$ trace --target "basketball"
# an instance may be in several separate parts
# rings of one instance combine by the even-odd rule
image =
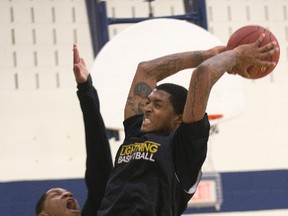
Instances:
[[[273,60],[277,66],[280,55],[280,48],[277,39],[272,32],[268,30],[268,29],[258,25],[249,25],[242,27],[235,31],[231,36],[228,41],[227,46],[228,50],[233,49],[238,46],[243,44],[247,44],[255,42],[261,35],[263,33],[265,33],[265,37],[262,42],[261,41],[260,47],[265,45],[273,41],[276,41],[279,49],[279,51],[273,55],[273,56],[268,59],[264,59],[272,62]],[[256,79],[261,78],[269,74],[273,71],[275,67],[269,68],[268,68],[261,66],[252,65],[248,68],[248,72],[254,72],[252,73],[251,74],[251,79]]]

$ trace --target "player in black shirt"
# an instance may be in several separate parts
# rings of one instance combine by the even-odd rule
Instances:
[[[250,77],[247,68],[254,63],[272,67],[276,64],[260,60],[278,51],[272,43],[262,48],[258,46],[263,39],[262,35],[256,43],[241,46],[229,51],[223,46],[216,47],[210,50],[178,53],[158,58],[150,61],[142,62],[138,65],[126,102],[124,122],[125,138],[117,153],[113,170],[106,187],[106,192],[97,216],[125,216],[129,215],[146,216],[170,216],[181,215],[186,208],[188,200],[192,197],[201,178],[201,168],[206,156],[210,125],[206,113],[206,108],[210,92],[213,86],[221,77],[224,73],[232,68],[245,77]],[[197,68],[192,72],[188,91],[182,87],[174,84],[157,84],[167,77],[187,68]]]

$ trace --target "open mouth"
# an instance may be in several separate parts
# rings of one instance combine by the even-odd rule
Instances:
[[[147,125],[147,124],[151,123],[151,120],[146,117],[144,117],[143,122],[143,124]]]
[[[68,199],[67,202],[67,206],[66,204],[67,209],[72,210],[78,210],[78,207],[76,203],[73,199]]]

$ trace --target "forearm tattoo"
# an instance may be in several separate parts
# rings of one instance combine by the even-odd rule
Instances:
[[[154,60],[151,66],[147,71],[147,76],[154,77],[159,81],[175,73],[181,69],[182,65],[182,59],[178,56],[170,56],[172,57],[167,57],[164,59],[160,59]]]
[[[164,58],[155,59],[151,64],[153,65],[147,70],[147,75],[150,76],[155,76],[156,73],[156,76],[158,81],[163,79],[176,73],[181,70],[189,68],[194,68],[201,64],[205,59],[209,57],[207,53],[205,53],[202,51],[197,51],[193,52],[189,52],[177,54],[173,54]]]
[[[194,67],[196,67],[203,62],[206,58],[205,59],[204,55],[202,51],[195,51],[193,54],[192,58],[194,63],[193,66]]]

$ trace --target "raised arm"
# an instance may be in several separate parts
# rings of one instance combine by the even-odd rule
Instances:
[[[73,69],[78,90],[77,94],[82,112],[83,116],[85,132],[86,156],[86,162],[85,181],[88,192],[86,200],[82,209],[82,215],[96,215],[105,192],[106,184],[113,166],[109,141],[106,134],[106,128],[100,112],[100,104],[97,92],[93,85],[91,77],[82,58],[80,57],[77,46],[73,45],[74,61],[74,65]]]
[[[233,50],[227,51],[219,54],[205,61],[196,68],[192,74],[190,83],[186,102],[183,115],[183,122],[188,123],[194,122],[203,119],[206,109],[210,92],[213,86],[225,72],[229,70],[233,67],[238,73],[245,77],[249,78],[249,74],[247,70],[250,65],[256,64],[265,66],[270,67],[275,67],[275,63],[273,62],[261,60],[273,55],[278,49],[275,42],[270,43],[262,47],[258,47],[264,38],[263,34],[255,43],[244,45],[237,47]]]
[[[221,46],[218,46],[211,49],[204,51],[195,51],[178,53],[165,56],[152,60],[139,63],[133,80],[130,88],[125,107],[124,117],[126,119],[132,116],[143,113],[143,109],[147,101],[147,97],[156,86],[158,82],[180,71],[188,68],[192,68],[196,67],[205,60],[219,53],[224,51],[225,47]]]

